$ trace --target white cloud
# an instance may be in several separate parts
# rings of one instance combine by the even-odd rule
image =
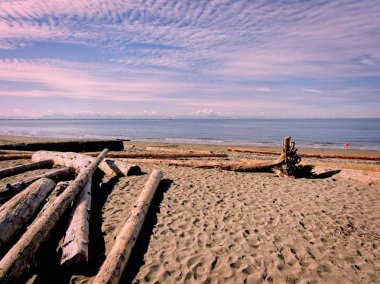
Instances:
[[[303,92],[312,93],[322,93],[322,90],[316,89],[302,89]]]

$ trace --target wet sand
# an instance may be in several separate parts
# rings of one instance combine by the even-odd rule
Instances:
[[[41,274],[30,279],[28,283],[91,283],[102,262],[112,247],[114,239],[126,219],[133,204],[143,187],[152,169],[161,168],[164,175],[124,274],[121,283],[268,283],[380,283],[380,179],[378,171],[342,169],[346,166],[358,165],[370,168],[379,166],[380,162],[332,159],[309,159],[302,161],[328,163],[329,167],[318,167],[314,169],[317,174],[316,178],[287,179],[278,177],[272,173],[241,173],[224,171],[216,169],[201,169],[170,166],[140,164],[144,175],[117,178],[109,176],[101,177],[93,189],[93,213],[91,222],[90,249],[90,266],[73,274],[55,265],[59,252],[41,252],[40,267],[45,263],[50,265],[49,272],[36,269],[31,274]],[[225,152],[228,146],[177,144],[129,141],[125,143],[125,150],[133,152],[144,151],[146,146],[162,146],[181,149],[198,149]],[[228,152],[230,160],[252,159],[259,160],[275,159],[276,156]],[[1,185],[33,175],[44,170],[40,170],[0,180]],[[28,160],[0,161],[0,168],[27,162]],[[350,150],[329,150],[328,153],[358,153]],[[380,155],[377,151],[359,151],[361,155]],[[3,143],[8,142],[13,138],[2,138]],[[327,150],[310,149],[306,151],[317,152]]]

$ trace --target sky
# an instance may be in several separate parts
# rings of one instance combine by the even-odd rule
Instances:
[[[144,1],[86,0],[0,0],[0,116],[21,116],[36,117],[55,114],[89,117],[97,116],[112,117],[234,117],[325,118],[344,117],[363,118],[380,117],[380,1],[367,0],[309,1],[230,1],[218,0],[202,1],[148,0]]]

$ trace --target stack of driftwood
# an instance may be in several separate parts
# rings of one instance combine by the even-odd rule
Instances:
[[[11,150],[0,150],[0,160],[19,159],[31,159],[32,163],[0,170],[0,178],[42,168],[60,167],[44,174],[13,184],[9,184],[0,191],[0,254],[2,258],[0,262],[0,283],[10,283],[18,280],[29,265],[55,228],[59,220],[71,209],[70,220],[61,246],[62,252],[61,264],[67,267],[77,267],[88,263],[89,223],[89,218],[91,210],[91,198],[92,176],[98,168],[108,175],[126,176],[141,173],[140,167],[134,163],[147,163],[186,166],[204,168],[219,168],[224,170],[243,171],[263,171],[270,170],[281,176],[293,176],[296,168],[296,164],[300,161],[290,137],[285,137],[283,145],[283,151],[278,159],[272,162],[261,163],[206,160],[174,160],[178,158],[227,158],[229,155],[202,151],[183,151],[177,150],[173,152],[161,149],[159,153],[153,149],[142,153],[110,152],[106,149],[99,153],[95,152],[76,153],[72,152],[58,152],[42,150],[35,152],[22,151],[18,148]],[[117,283],[121,276],[138,235],[155,192],[162,177],[162,172],[158,170],[153,170],[116,240],[113,248],[107,257],[96,278],[94,283]],[[79,145],[73,144],[65,145],[65,150],[71,150]],[[51,146],[38,144],[38,148],[47,149]],[[95,147],[91,144],[91,150],[95,150],[104,145],[99,144]],[[25,147],[20,149],[34,150],[36,146],[32,144],[31,148]],[[116,151],[121,150],[119,146],[111,145]],[[79,150],[86,151],[86,147],[82,145]],[[62,149],[55,144],[53,149]]]

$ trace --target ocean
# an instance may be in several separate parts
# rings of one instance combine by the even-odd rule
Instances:
[[[23,120],[0,120],[0,135],[9,135],[35,137],[73,138],[110,138],[152,141],[211,144],[232,145],[280,146],[283,136],[292,136],[296,143],[297,147],[322,148],[343,148],[346,143],[350,144],[349,148],[356,149],[380,150],[380,119],[87,119],[63,119],[59,120],[27,119]]]

